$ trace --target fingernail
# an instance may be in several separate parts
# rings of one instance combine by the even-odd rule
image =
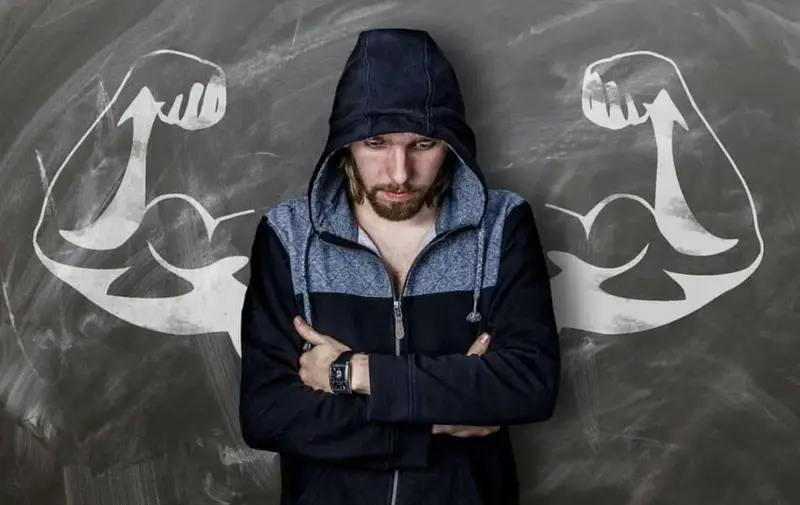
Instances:
[[[294,319],[294,323],[297,324],[302,324],[302,320],[300,316],[296,316]]]
[[[489,339],[489,335],[487,333],[483,333],[480,338],[480,343],[487,343]]]

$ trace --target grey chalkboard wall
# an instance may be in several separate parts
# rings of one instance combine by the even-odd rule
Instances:
[[[302,193],[325,138],[334,85],[359,30],[377,26],[428,29],[456,66],[478,142],[480,159],[492,187],[513,189],[532,201],[550,263],[564,355],[563,391],[553,420],[514,429],[523,504],[800,504],[800,387],[799,302],[800,208],[800,3],[786,0],[539,0],[411,1],[119,0],[6,0],[0,2],[0,459],[0,504],[277,504],[279,475],[274,454],[247,449],[238,432],[238,318],[255,224],[268,206]],[[191,95],[206,90],[199,104]]]

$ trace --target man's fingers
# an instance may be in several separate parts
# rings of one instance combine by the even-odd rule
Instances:
[[[488,333],[484,332],[474,341],[469,350],[467,355],[481,355],[485,353],[488,349],[490,338]]]
[[[457,437],[462,438],[481,436],[486,436],[496,432],[500,429],[500,426],[478,426],[456,425],[434,425],[432,428],[432,434],[446,434]]]
[[[294,318],[294,325],[297,331],[305,341],[303,345],[303,352],[310,350],[313,346],[325,344],[332,347],[341,352],[346,350],[350,350],[350,347],[342,343],[336,339],[328,335],[323,334],[317,331],[301,317],[299,316]]]
[[[450,435],[462,438],[478,436],[484,436],[489,435],[499,430],[499,426],[459,426],[449,433],[452,434]]]
[[[304,340],[314,345],[320,345],[326,343],[326,337],[315,330],[300,317],[298,315],[294,320],[294,324],[297,331]]]

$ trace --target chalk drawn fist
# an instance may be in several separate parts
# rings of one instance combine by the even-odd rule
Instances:
[[[134,69],[139,79],[153,71],[158,72],[160,78],[155,83],[149,82],[142,87],[120,118],[118,126],[132,118],[141,118],[146,125],[156,118],[160,119],[163,123],[177,126],[190,131],[208,128],[217,124],[225,114],[227,105],[227,91],[225,74],[219,66],[190,54],[157,50],[146,58]]]
[[[689,110],[688,95],[681,88],[682,79],[680,74],[670,61],[655,53],[642,51],[634,53],[627,53],[595,61],[586,68],[582,82],[582,110],[585,117],[598,126],[613,130],[617,130],[646,123],[651,117],[654,107],[659,109],[658,116],[660,120],[674,121],[687,130],[688,126],[680,111]],[[679,101],[677,106],[673,100]]]
[[[613,81],[605,83],[593,67],[588,67],[582,85],[582,106],[585,117],[597,125],[602,127],[616,130],[631,125],[637,125],[646,121],[646,117],[640,117],[632,96],[628,93],[624,93],[625,112],[623,112],[622,97],[617,83]]]
[[[165,123],[179,126],[187,130],[196,130],[213,126],[224,116],[226,104],[226,91],[224,75],[213,75],[205,85],[197,82],[192,85],[190,89],[186,106],[182,116],[180,111],[184,100],[184,94],[179,94],[173,101],[168,114],[159,113],[159,118]]]

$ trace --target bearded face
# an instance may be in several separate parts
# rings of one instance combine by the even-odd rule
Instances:
[[[411,133],[392,133],[377,136],[353,143],[350,147],[354,166],[351,174],[353,188],[356,194],[364,197],[377,215],[384,219],[392,221],[405,221],[417,215],[425,203],[433,200],[437,180],[443,175],[443,165],[448,149],[444,142]]]

